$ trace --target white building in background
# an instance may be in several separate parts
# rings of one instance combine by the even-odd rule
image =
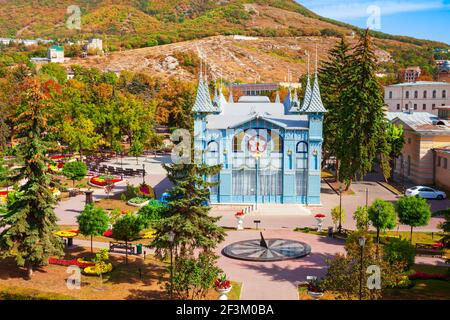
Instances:
[[[65,59],[64,58],[64,50],[62,47],[55,45],[53,46],[51,46],[48,50],[48,58],[50,62],[57,63],[64,63]]]
[[[90,39],[86,47],[87,51],[93,50],[98,51],[103,51],[103,44],[102,39],[92,38],[94,39]]]
[[[64,50],[61,46],[54,45],[49,48],[48,49],[46,58],[36,58],[36,57],[29,59],[33,62],[40,65],[45,64],[50,62],[57,63],[65,63]]]
[[[384,88],[385,92],[385,103],[388,107],[388,111],[393,112],[409,111],[420,112],[428,112],[437,115],[438,111],[437,107],[450,105],[450,83],[443,82],[421,81],[411,83],[403,83],[387,86]]]

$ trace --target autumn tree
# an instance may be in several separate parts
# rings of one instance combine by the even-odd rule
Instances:
[[[22,111],[15,120],[15,127],[16,137],[20,142],[17,147],[18,151],[18,159],[17,168],[13,175],[14,181],[25,180],[24,184],[19,187],[19,192],[23,194],[8,209],[8,213],[0,222],[0,251],[3,257],[9,256],[13,253],[18,266],[26,266],[28,278],[32,277],[34,268],[46,265],[50,256],[63,254],[63,247],[61,239],[53,233],[57,230],[57,218],[54,212],[56,201],[50,189],[51,185],[51,177],[48,167],[49,160],[46,155],[50,147],[49,143],[45,140],[45,135],[50,129],[47,124],[47,110],[49,102],[49,95],[45,92],[41,82],[35,78],[26,78],[24,82],[21,94],[21,107]]]

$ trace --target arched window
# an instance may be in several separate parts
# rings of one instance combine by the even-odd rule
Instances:
[[[242,147],[242,143],[245,137],[245,132],[243,131],[241,131],[234,136],[233,141],[233,152],[242,152],[244,151]]]
[[[308,153],[308,144],[306,142],[302,141],[300,142],[298,142],[296,148],[296,153]]]
[[[219,151],[219,144],[215,141],[210,141],[207,146],[207,150],[206,151],[212,154],[217,154]]]
[[[219,163],[220,162],[219,155],[219,143],[216,141],[210,141],[207,145],[205,152],[206,163],[209,165],[215,165]]]

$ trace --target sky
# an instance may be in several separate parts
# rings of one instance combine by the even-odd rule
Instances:
[[[450,44],[450,0],[380,0],[376,1],[360,0],[295,0],[319,15],[344,22],[364,28],[370,26],[375,30],[395,35],[403,35],[423,39],[440,41]]]

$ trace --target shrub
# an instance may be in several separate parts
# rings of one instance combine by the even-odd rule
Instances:
[[[368,211],[366,207],[364,206],[362,207],[358,206],[356,212],[355,210],[353,218],[356,222],[356,226],[358,230],[367,230],[369,226],[369,221]]]
[[[397,238],[393,238],[384,246],[385,260],[391,263],[397,262],[401,262],[405,263],[407,269],[411,268],[414,263],[415,255],[415,250],[414,246],[410,244],[407,240]]]
[[[139,196],[139,188],[129,184],[127,184],[125,192],[126,199],[129,200],[138,196]]]
[[[75,185],[75,181],[79,181],[83,179],[86,176],[87,172],[87,167],[85,163],[80,161],[77,161],[73,162],[69,162],[65,164],[62,170],[63,175],[67,177],[69,179],[73,181],[73,186]]]
[[[136,204],[141,204],[149,200],[147,199],[149,198],[141,197],[135,197],[129,200],[129,202]]]
[[[343,207],[336,206],[338,207],[333,208],[331,212],[332,220],[332,221],[336,228],[337,227],[339,223],[339,216],[341,213],[341,224],[344,224],[345,220],[345,211]]]
[[[161,202],[155,200],[151,200],[149,204],[141,208],[138,213],[139,216],[145,225],[146,229],[151,223],[151,222],[159,220],[163,218],[166,208]]]

